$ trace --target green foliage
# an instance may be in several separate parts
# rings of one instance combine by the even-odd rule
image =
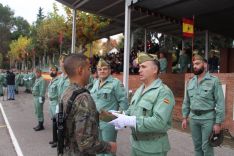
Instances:
[[[0,2],[0,52],[5,55],[7,53],[9,44],[10,42],[11,33],[10,31],[12,27],[12,19],[14,14],[12,10],[7,6],[3,6]]]
[[[12,33],[12,38],[11,36],[12,40],[16,40],[17,39],[21,36],[29,36],[30,30],[30,26],[28,22],[24,18],[20,17],[16,17],[14,18],[13,19],[13,28],[11,29]]]

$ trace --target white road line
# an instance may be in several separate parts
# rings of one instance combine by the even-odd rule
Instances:
[[[22,150],[21,149],[15,136],[11,127],[4,111],[2,104],[0,102],[0,107],[3,117],[8,129],[9,133],[11,137],[12,142],[14,146],[15,150],[17,154],[17,156],[23,156]]]

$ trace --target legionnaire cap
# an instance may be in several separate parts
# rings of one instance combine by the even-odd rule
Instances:
[[[139,54],[138,52],[137,61],[138,65],[139,64],[143,63],[147,61],[151,61],[158,60],[157,55],[149,54],[148,54],[144,52],[140,52]]]
[[[97,67],[109,66],[109,64],[102,58],[100,58],[97,64]]]
[[[195,61],[196,60],[200,60],[205,62],[205,58],[202,56],[197,54],[195,55],[194,55],[192,60]]]
[[[213,130],[209,137],[209,142],[210,146],[215,147],[220,146],[222,144],[224,137],[224,132],[222,129],[219,134],[215,134]]]
[[[41,72],[43,71],[39,68],[36,68],[35,71],[37,72]]]
[[[50,69],[54,69],[54,70],[58,71],[58,69],[56,65],[51,65]]]

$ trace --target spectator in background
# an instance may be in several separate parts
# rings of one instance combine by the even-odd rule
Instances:
[[[166,60],[165,55],[162,51],[161,53],[160,51],[159,56],[160,69],[160,73],[166,73],[167,69],[167,58]]]
[[[210,73],[213,73],[218,71],[218,66],[219,60],[217,56],[215,56],[215,51],[211,51],[210,58],[208,59],[209,69]]]
[[[6,78],[7,82],[8,96],[8,100],[15,100],[15,74],[11,71],[7,71],[7,75]]]
[[[189,59],[188,55],[187,55],[185,50],[183,49],[181,52],[181,54],[179,58],[178,64],[179,72],[182,73],[186,73],[188,69]]]

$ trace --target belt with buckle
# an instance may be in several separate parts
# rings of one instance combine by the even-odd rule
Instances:
[[[215,110],[216,109],[211,109],[209,110],[191,110],[192,113],[198,116],[211,112]]]

